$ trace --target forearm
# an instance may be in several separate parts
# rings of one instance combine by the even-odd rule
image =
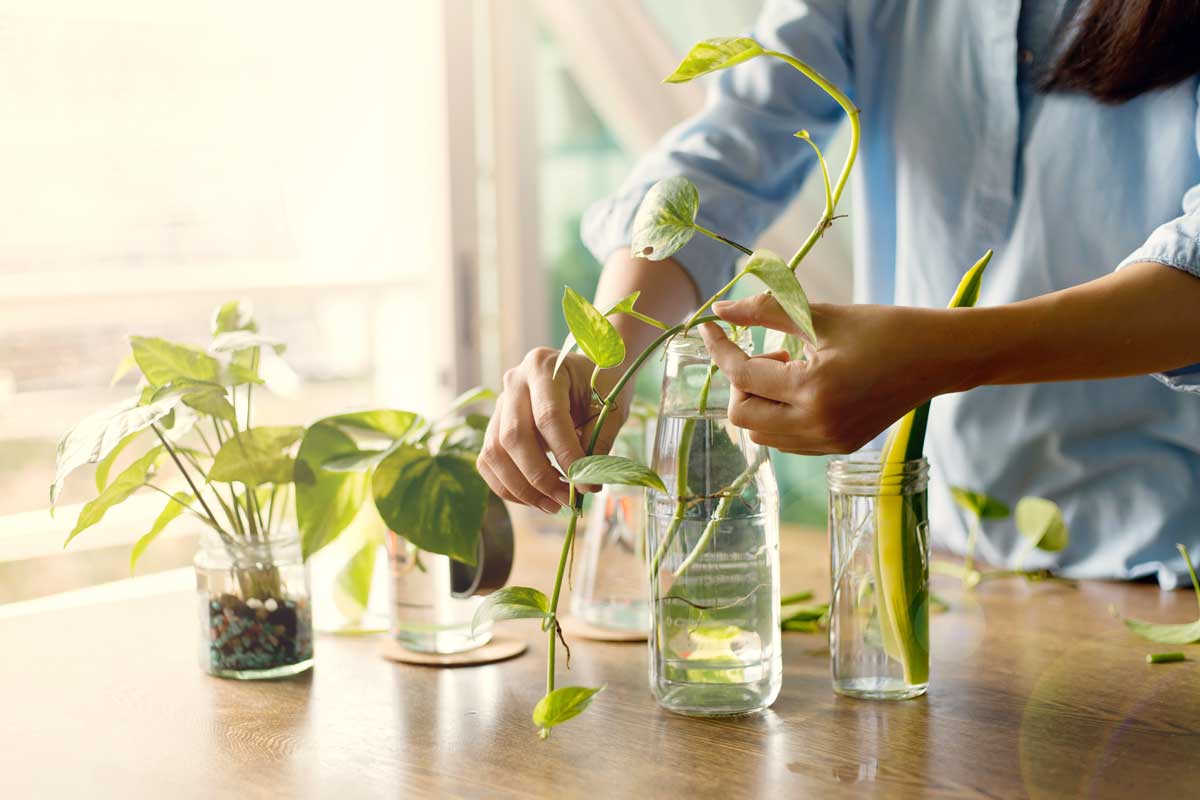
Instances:
[[[1115,378],[1164,371],[1200,362],[1200,279],[1168,266],[1150,262],[1136,264],[1088,283],[1021,302],[992,307],[937,312],[943,340],[948,347],[943,360],[943,391],[957,391],[981,385]]]
[[[604,309],[637,290],[641,292],[635,308],[642,313],[669,324],[676,324],[700,303],[697,288],[685,270],[672,259],[654,262],[630,257],[625,250],[614,254],[606,261],[596,293],[595,306]],[[600,381],[601,385],[610,386],[622,375],[629,365],[661,332],[656,328],[622,313],[609,318],[626,343],[626,359],[621,365],[603,372]]]

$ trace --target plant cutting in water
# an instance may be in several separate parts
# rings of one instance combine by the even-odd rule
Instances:
[[[271,667],[281,662],[311,658],[311,625],[306,596],[295,601],[269,557],[272,540],[287,523],[286,505],[293,482],[294,449],[305,429],[294,426],[253,426],[255,388],[271,379],[283,383],[295,378],[280,358],[284,344],[259,332],[247,305],[234,301],[220,306],[212,316],[211,339],[206,350],[145,336],[131,336],[131,352],[118,369],[114,382],[135,369],[143,377],[137,395],[85,419],[65,435],[58,446],[56,475],[50,491],[52,513],[65,479],[77,468],[94,462],[97,497],[83,506],[66,543],[102,520],[108,510],[144,489],[166,497],[164,508],[146,533],[134,545],[130,559],[131,572],[142,554],[173,520],[185,515],[201,522],[228,551],[238,592],[211,599],[214,668]],[[170,488],[161,481],[160,470],[169,461],[186,487]],[[118,456],[141,453],[110,481]]]
[[[1036,497],[1024,497],[1017,503],[1015,525],[1023,538],[1022,548],[1016,560],[1016,568],[1009,570],[977,570],[974,565],[975,546],[982,530],[984,520],[998,520],[1010,517],[1009,507],[1001,501],[982,493],[960,487],[950,487],[953,500],[970,516],[968,539],[962,565],[942,561],[932,562],[932,570],[960,578],[965,588],[973,588],[982,582],[1004,577],[1023,577],[1030,582],[1054,580],[1074,588],[1075,582],[1056,575],[1048,569],[1026,570],[1021,567],[1027,555],[1035,549],[1045,552],[1059,552],[1069,544],[1069,531],[1060,508],[1052,500]]]
[[[794,272],[831,224],[856,157],[860,135],[859,111],[844,93],[808,65],[787,54],[765,49],[752,38],[714,38],[695,45],[666,83],[684,82],[760,57],[781,60],[801,72],[837,102],[847,116],[851,129],[851,147],[835,185],[830,183],[827,166],[818,146],[802,131],[796,135],[815,151],[825,188],[825,209],[805,241],[788,262],[768,250],[754,251],[696,223],[699,201],[698,189],[684,177],[665,178],[649,190],[635,217],[631,251],[634,256],[658,261],[670,257],[698,233],[719,241],[748,257],[730,281],[709,298],[684,323],[672,326],[636,311],[636,293],[602,312],[568,287],[563,298],[564,316],[571,332],[560,353],[559,364],[575,346],[595,364],[592,384],[599,408],[586,449],[588,456],[573,463],[568,471],[570,515],[550,596],[529,587],[510,587],[494,594],[475,616],[477,622],[518,616],[540,618],[548,637],[546,691],[533,716],[543,738],[549,735],[550,728],[580,713],[600,689],[556,688],[557,637],[561,636],[557,615],[561,586],[572,551],[582,503],[579,487],[590,484],[621,484],[645,487],[667,495],[665,481],[650,469],[617,456],[593,455],[600,433],[630,379],[653,352],[698,325],[716,320],[705,312],[749,274],[761,279],[810,345],[818,346],[807,297]],[[676,579],[688,571],[705,552],[762,460],[730,473],[703,531],[674,571]],[[638,355],[606,396],[595,392],[595,376],[622,363],[626,357],[625,344],[607,317],[623,313],[662,331],[646,350]],[[676,514],[651,560],[651,581],[655,580],[666,547],[674,540],[687,509],[691,459],[683,451],[675,461]],[[698,413],[682,421],[681,448],[690,448],[699,417],[704,417],[716,367],[711,364],[699,390]],[[794,358],[802,356],[803,342],[797,337],[770,333],[768,349],[785,350]],[[901,572],[899,584],[891,583],[892,594],[904,592],[906,576]],[[712,636],[724,636],[727,625],[713,627]],[[895,534],[898,541],[906,532],[898,529]],[[759,459],[767,458],[763,447]]]

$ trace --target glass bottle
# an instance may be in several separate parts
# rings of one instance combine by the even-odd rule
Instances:
[[[571,613],[594,627],[622,633],[645,634],[649,628],[649,615],[644,575],[646,569],[645,518],[646,510],[645,489],[608,483],[592,500],[582,538],[582,559],[578,580],[571,597]],[[643,464],[647,463],[646,423],[635,418],[627,422],[614,444],[611,452]]]
[[[275,678],[304,672],[313,665],[313,635],[309,571],[302,558],[298,534],[295,530],[274,534],[264,540],[224,539],[212,530],[206,532],[194,561],[196,574],[200,630],[199,657],[201,668],[215,676],[239,679]]]
[[[753,443],[746,432],[727,421],[729,383],[712,365],[702,339],[695,333],[673,339],[668,349],[652,466],[666,482],[667,493],[648,491],[647,545],[650,563],[650,682],[657,701],[669,710],[688,715],[713,716],[747,713],[767,707],[777,698],[781,683],[778,523],[778,492],[767,449]],[[752,346],[745,330],[735,340],[746,351]]]
[[[924,694],[928,685],[929,655],[929,598],[928,581],[929,539],[927,505],[928,462],[924,458],[883,466],[880,452],[863,452],[830,460],[827,467],[831,561],[830,651],[833,686],[837,693],[868,699],[905,699]]]

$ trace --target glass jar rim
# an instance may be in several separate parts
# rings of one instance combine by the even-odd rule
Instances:
[[[694,327],[675,336],[669,341],[667,352],[674,355],[707,356],[708,352],[705,344],[697,327]],[[752,354],[754,346],[752,336],[749,327],[738,328],[737,337],[731,337],[735,343],[747,354]],[[723,330],[726,336],[730,336],[733,328],[729,323],[719,321],[715,323]]]
[[[300,555],[300,537],[298,529],[291,527],[272,532],[264,539],[250,539],[237,536],[227,538],[208,527],[201,536],[200,543],[202,552],[207,555],[216,557],[218,561],[228,561],[233,564],[242,567],[258,564],[281,563],[296,560]]]
[[[914,494],[927,490],[930,467],[928,460],[924,457],[886,465],[882,463],[882,450],[863,450],[855,453],[832,457],[826,465],[827,486],[830,492],[864,496],[891,494]]]

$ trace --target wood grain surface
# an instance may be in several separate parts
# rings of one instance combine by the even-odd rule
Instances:
[[[1197,608],[1192,592],[1163,593],[1153,586],[1086,583],[1075,589],[1011,580],[988,583],[968,595],[939,584],[953,609],[932,618],[932,683],[928,696],[898,704],[838,698],[830,689],[826,643],[820,635],[785,634],[783,692],[772,709],[750,717],[700,720],[676,716],[657,708],[647,688],[645,645],[574,641],[571,671],[560,673],[559,684],[608,685],[588,712],[539,741],[529,713],[543,691],[544,639],[533,621],[505,623],[505,634],[527,637],[531,648],[518,659],[476,667],[437,669],[385,662],[374,638],[318,638],[315,671],[296,679],[256,684],[213,679],[197,669],[195,597],[180,592],[0,619],[0,798],[297,798],[498,797],[528,798],[1029,797],[1194,797],[1200,744],[1200,661],[1148,666],[1146,652],[1181,649],[1200,660],[1200,647],[1162,647],[1135,638],[1108,614],[1108,607],[1163,621],[1193,619]],[[784,590],[814,589],[828,596],[826,552],[822,534],[787,531],[784,537]],[[524,532],[519,539],[517,582],[545,586],[558,542],[546,535]]]

